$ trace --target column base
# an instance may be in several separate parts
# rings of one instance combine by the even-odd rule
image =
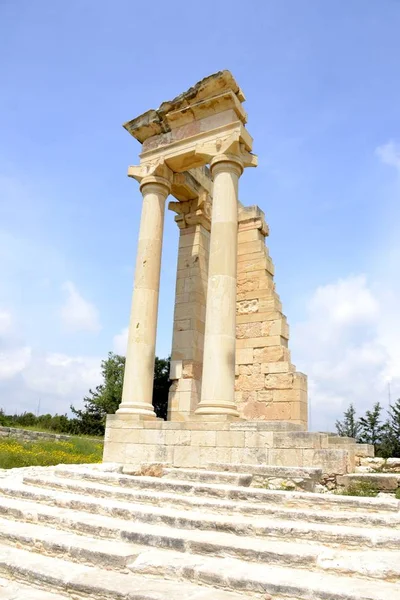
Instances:
[[[127,404],[125,405],[120,405],[120,408],[116,412],[116,414],[124,415],[128,415],[133,418],[137,417],[137,419],[142,420],[157,420],[157,417],[154,411],[146,407],[149,405],[139,406],[136,404],[131,405]]]
[[[210,403],[204,402],[200,402],[200,403],[194,414],[197,416],[207,417],[214,416],[223,417],[230,416],[228,417],[238,418],[240,416],[235,404],[231,403],[218,403],[214,402]]]
[[[238,415],[230,414],[220,414],[200,413],[200,414],[196,412],[188,419],[187,423],[204,423],[208,422],[213,423],[235,422],[233,423],[240,422],[244,422],[244,419],[241,418],[239,414]]]

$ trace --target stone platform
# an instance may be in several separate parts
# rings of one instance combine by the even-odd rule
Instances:
[[[283,421],[224,421],[199,419],[185,422],[166,422],[159,420],[140,420],[136,415],[118,414],[107,416],[106,438],[103,461],[114,462],[128,467],[137,466],[143,463],[164,463],[175,467],[208,468],[211,463],[224,463],[234,465],[248,464],[265,466],[269,465],[289,467],[318,467],[325,475],[353,473],[356,463],[356,458],[360,456],[373,456],[373,446],[358,444],[350,438],[342,438],[324,433],[318,433],[303,431],[302,426]]]

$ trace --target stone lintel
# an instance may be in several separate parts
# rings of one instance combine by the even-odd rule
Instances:
[[[140,155],[141,164],[150,166],[156,162],[163,161],[174,172],[181,172],[208,164],[214,156],[232,152],[239,155],[244,166],[256,166],[257,160],[255,156],[251,154],[252,138],[241,122],[237,120],[231,119],[221,124],[221,120],[215,118],[211,124],[207,118],[197,121],[191,125],[190,131],[186,125],[167,134],[163,134],[147,140]]]

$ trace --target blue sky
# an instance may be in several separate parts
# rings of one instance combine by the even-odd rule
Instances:
[[[291,327],[293,361],[309,375],[313,426],[327,428],[352,400],[361,412],[377,400],[387,403],[389,382],[393,397],[400,397],[399,236],[400,154],[399,1],[302,2],[287,0],[176,2],[171,3],[91,0],[50,1],[0,0],[0,237],[0,405],[6,410],[35,410],[40,397],[42,410],[66,412],[71,402],[78,405],[86,389],[97,382],[99,361],[112,349],[120,350],[129,315],[141,199],[137,184],[125,176],[129,164],[138,164],[139,144],[121,127],[122,123],[180,93],[205,76],[223,68],[230,69],[245,92],[250,131],[260,167],[245,172],[239,185],[242,203],[259,205],[265,212],[271,231],[268,243],[276,269],[276,285]],[[170,349],[178,231],[171,212],[166,217],[157,353],[165,357]]]

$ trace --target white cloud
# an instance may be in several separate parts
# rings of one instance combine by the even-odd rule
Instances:
[[[2,336],[7,333],[11,329],[12,323],[12,316],[10,312],[6,310],[2,309],[0,309],[0,335]]]
[[[0,315],[0,406],[5,412],[14,414],[26,411],[36,412],[40,400],[41,412],[57,413],[64,413],[68,411],[70,405],[81,406],[83,398],[89,391],[101,382],[101,361],[99,357],[91,356],[73,356],[62,353],[54,353],[41,351],[23,341],[15,328],[11,328],[12,319],[9,311],[2,309]]]
[[[0,352],[0,381],[13,378],[24,370],[30,363],[32,351],[30,347],[26,346],[18,348],[13,348]]]
[[[122,329],[120,333],[114,336],[113,341],[113,351],[118,354],[123,356],[127,355],[126,354],[128,339],[128,327]]]
[[[0,407],[7,413],[36,412],[40,400],[41,413],[67,413],[71,404],[77,407],[81,407],[84,396],[92,389],[101,382],[101,375],[100,358],[96,357],[70,356],[65,354],[41,353],[26,346],[25,347],[9,349],[0,354]]]
[[[376,148],[375,152],[382,162],[397,169],[400,173],[400,143],[395,142],[392,140],[387,143]]]
[[[42,355],[36,354],[31,362],[23,372],[23,378],[29,390],[45,395],[49,394],[59,399],[70,398],[79,403],[83,396],[88,392],[90,387],[92,387],[100,382],[100,360],[96,357],[89,357],[71,356],[63,354],[48,353]]]
[[[299,369],[309,375],[309,396],[312,408],[312,429],[334,429],[334,422],[352,401],[360,413],[371,407],[374,402],[380,401],[383,405],[387,404],[388,381],[392,381],[393,391],[400,396],[400,339],[398,335],[393,335],[393,325],[397,318],[397,312],[388,301],[388,295],[380,292],[382,286],[372,286],[364,275],[359,275],[346,278],[319,288],[313,294],[308,304],[308,316],[305,321],[294,326],[292,340],[293,358]]]
[[[96,332],[101,329],[98,310],[94,305],[83,298],[73,283],[69,281],[63,284],[62,288],[67,294],[66,300],[60,311],[61,318],[64,325],[69,331],[85,331]]]

